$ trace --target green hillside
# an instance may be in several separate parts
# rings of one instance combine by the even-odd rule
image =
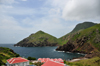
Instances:
[[[95,58],[81,60],[79,61],[74,62],[70,62],[66,61],[65,63],[70,66],[100,66],[100,57],[93,57]]]
[[[41,46],[56,46],[58,44],[57,39],[57,38],[42,31],[39,31],[34,34],[32,34],[28,37],[24,39],[18,43],[13,46],[21,46],[24,47],[22,46],[28,47],[32,47],[36,46],[34,47]]]
[[[71,31],[71,33],[76,32],[80,30],[88,28],[92,26],[96,25],[96,23],[90,22],[85,22],[77,24],[75,28]]]
[[[100,24],[98,24],[94,26],[86,29],[82,31],[78,34],[77,34],[72,38],[70,39],[73,41],[75,41],[83,38],[87,39],[86,42],[87,43],[91,44],[95,47],[100,51]]]
[[[4,64],[8,61],[5,60],[12,58],[13,57],[18,57],[20,55],[18,54],[17,54],[12,50],[8,48],[2,47],[0,47],[0,66],[2,65],[6,65]]]
[[[87,56],[85,57],[89,57],[100,56],[100,24],[98,24],[96,25],[91,27],[83,30],[78,33],[77,32],[74,36],[73,34],[73,37],[70,38],[68,42],[64,45],[57,48],[57,50],[66,51],[74,52],[87,53]]]
[[[97,24],[96,23],[88,22],[85,22],[77,24],[75,28],[69,33],[65,35],[58,39],[59,40],[59,44],[62,45],[66,44],[70,38],[74,36],[75,34],[80,32],[81,31],[85,29],[93,26]]]

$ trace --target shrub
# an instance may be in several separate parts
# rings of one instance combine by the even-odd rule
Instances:
[[[16,53],[16,57],[19,57],[21,55],[17,54]]]
[[[37,63],[33,63],[35,64],[33,65],[40,66],[44,63],[38,62]]]
[[[37,59],[33,57],[29,57],[26,59],[31,60],[35,60]]]

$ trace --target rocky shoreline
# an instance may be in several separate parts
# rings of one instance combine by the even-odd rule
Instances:
[[[19,44],[15,44],[14,46],[27,47],[38,47],[51,46],[57,46],[57,43],[45,43],[47,44],[40,43],[34,44],[36,43],[17,43]]]

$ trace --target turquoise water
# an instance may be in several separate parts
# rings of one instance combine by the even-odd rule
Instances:
[[[58,46],[54,47],[14,47],[13,44],[0,44],[0,47],[7,47],[13,50],[15,50],[13,51],[19,54],[19,55],[26,58],[30,56],[33,57],[38,58],[36,59],[41,58],[61,58],[66,60],[79,57],[83,57],[85,55],[83,54],[75,53],[63,52],[59,51],[55,51],[55,50],[57,47]]]

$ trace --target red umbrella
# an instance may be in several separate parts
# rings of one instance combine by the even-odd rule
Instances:
[[[40,60],[42,60],[42,58],[37,59]]]
[[[60,57],[58,60],[59,62],[63,62],[63,61]]]
[[[59,60],[55,58],[55,59],[52,60],[57,61]]]

